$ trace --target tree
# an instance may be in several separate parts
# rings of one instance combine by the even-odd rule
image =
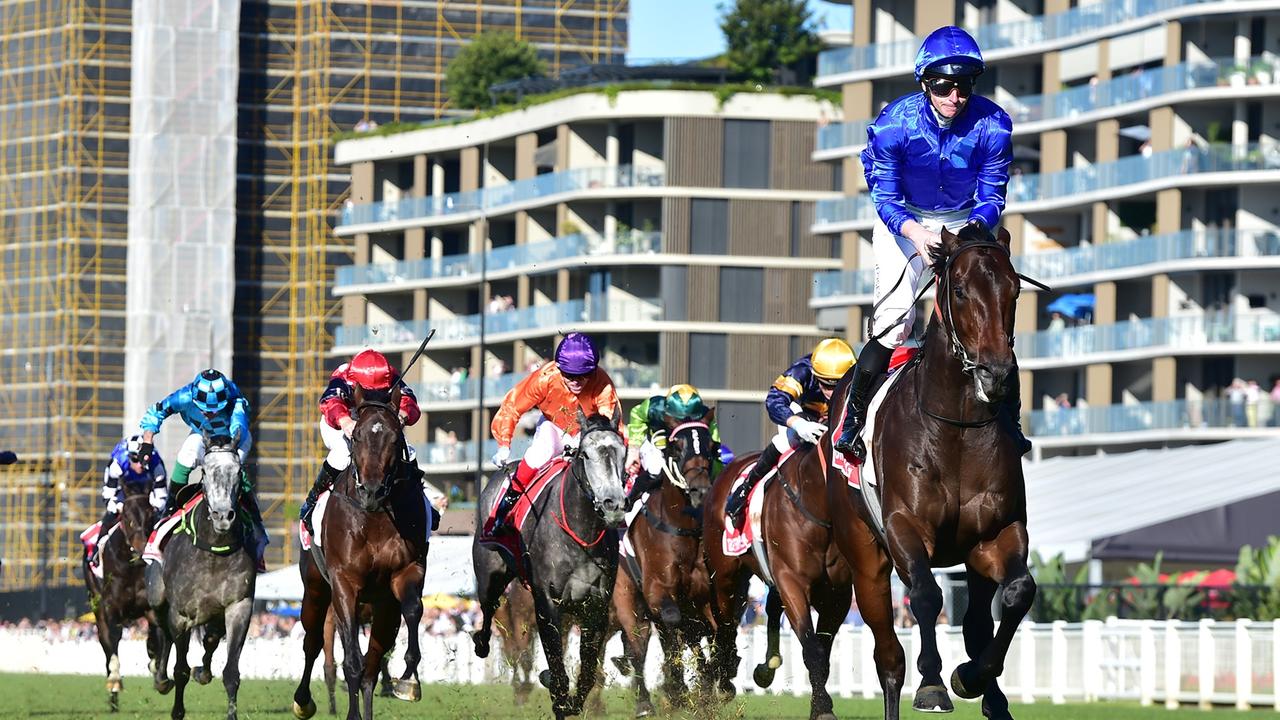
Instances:
[[[784,69],[790,82],[805,82],[813,75],[812,62],[821,47],[805,0],[735,0],[732,9],[719,6],[724,13],[720,24],[727,43],[726,59],[729,68],[755,82],[766,83],[775,81]]]
[[[455,108],[478,109],[492,106],[494,102],[488,89],[495,84],[530,77],[544,77],[547,66],[538,58],[536,48],[506,32],[478,33],[447,66],[446,77],[450,97]],[[511,100],[510,94],[497,97],[498,102]]]

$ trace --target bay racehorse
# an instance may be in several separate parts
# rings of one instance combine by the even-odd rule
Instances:
[[[773,581],[768,609],[771,621],[766,661],[753,672],[757,686],[768,687],[781,660],[778,638],[779,611],[783,609],[800,643],[811,686],[811,719],[834,720],[832,700],[825,687],[830,673],[830,654],[835,635],[850,609],[852,594],[851,570],[832,541],[832,514],[828,509],[826,495],[826,458],[815,446],[804,444],[779,466],[777,475],[762,489],[761,528]],[[768,577],[752,550],[737,556],[726,555],[722,541],[725,525],[724,505],[735,481],[758,457],[757,452],[732,463],[716,482],[707,501],[704,528],[707,569],[712,579],[712,596],[717,630],[712,662],[721,689],[731,690],[739,662],[736,647],[738,629],[748,596],[748,582],[753,573],[768,582]],[[817,611],[817,623],[812,620],[811,609]]]
[[[328,698],[328,714],[336,715],[337,668],[335,654],[336,619],[334,613],[334,608],[331,604],[325,618],[323,651],[324,657],[322,670]],[[383,697],[394,697],[393,682],[389,672],[390,652],[383,656],[380,669],[379,694]],[[372,619],[372,608],[367,604],[362,604],[360,618],[363,627]]]
[[[178,720],[185,716],[184,692],[191,675],[187,654],[193,628],[204,625],[206,658],[201,683],[212,678],[208,662],[219,639],[226,637],[228,650],[222,677],[228,700],[227,719],[237,718],[237,697],[240,680],[238,661],[249,629],[256,579],[256,563],[252,553],[252,520],[241,510],[242,474],[236,439],[226,436],[207,437],[200,488],[204,498],[187,512],[179,529],[164,547],[161,564],[151,564],[147,570],[148,598],[174,647],[176,688],[171,717]]]
[[[1013,349],[1014,310],[1021,283],[1010,259],[1009,234],[1001,228],[998,238],[960,238],[946,230],[931,259],[938,286],[935,311],[916,359],[897,372],[902,374],[879,410],[869,448],[879,477],[881,514],[873,519],[863,498],[832,469],[828,492],[834,515],[861,520],[836,524],[836,541],[856,571],[855,582],[860,611],[876,637],[875,659],[885,699],[885,718],[896,718],[905,671],[901,648],[893,634],[889,572],[895,570],[908,588],[910,606],[920,629],[921,649],[917,664],[922,679],[912,705],[919,710],[949,712],[953,706],[943,681],[935,627],[944,599],[930,568],[965,564],[969,603],[962,622],[968,660],[951,675],[951,689],[964,698],[983,696],[982,711],[987,718],[1010,718],[1007,700],[997,683],[1011,641],[1037,590],[1027,567],[1026,499],[1020,452],[1010,424],[1019,421],[1000,412],[1001,402],[1018,378]],[[993,640],[992,600],[1001,588],[1001,625]],[[832,406],[843,407],[847,378]]]
[[[626,532],[635,554],[634,569],[640,576],[640,584],[625,567],[617,574],[613,597],[614,612],[623,635],[624,648],[636,694],[636,718],[650,715],[655,712],[645,682],[644,668],[652,626],[657,625],[664,656],[664,693],[675,707],[688,704],[682,655],[687,646],[693,653],[701,671],[705,671],[701,641],[711,638],[710,590],[702,552],[702,505],[713,479],[712,472],[719,448],[712,441],[709,423],[714,421],[714,409],[700,421],[681,422],[665,417],[667,441],[663,454],[665,462],[659,487],[650,493]]]
[[[373,693],[384,655],[393,649],[402,616],[406,624],[408,644],[403,674],[393,687],[396,698],[416,702],[422,697],[417,671],[421,656],[419,636],[429,521],[421,485],[410,481],[405,465],[407,451],[398,412],[401,388],[371,397],[357,384],[353,394],[356,423],[351,434],[351,462],[335,482],[321,524],[315,527],[316,539],[299,563],[305,589],[300,619],[304,627],[304,670],[294,696],[293,712],[297,718],[309,718],[317,711],[309,689],[313,665],[323,649],[326,617],[332,604],[338,636],[344,646],[344,671],[349,699],[348,720],[373,717]],[[359,642],[361,602],[373,607],[368,651],[362,655]]]
[[[110,708],[113,713],[119,711],[119,694],[123,687],[118,650],[124,625],[141,618],[147,621],[147,647],[155,690],[167,695],[174,683],[168,676],[167,663],[170,645],[147,599],[143,551],[154,526],[155,516],[149,503],[150,487],[123,483],[125,494],[115,531],[98,550],[104,578],[99,580],[90,567],[88,554],[84,557],[83,568],[90,604],[94,612],[99,641],[105,654]]]
[[[556,720],[580,714],[587,697],[602,672],[600,660],[618,563],[618,538],[615,528],[623,519],[623,475],[626,445],[615,421],[598,413],[586,418],[578,410],[579,443],[567,466],[548,482],[519,531],[525,554],[527,581],[533,595],[540,639],[549,668],[539,678],[550,691]],[[479,598],[483,612],[483,625],[474,634],[476,654],[483,658],[489,655],[492,617],[506,586],[516,577],[515,560],[481,541],[478,533],[472,550]],[[569,679],[564,666],[564,639],[572,623],[580,628],[579,674],[574,694],[570,696]],[[496,474],[483,490],[477,513],[491,507],[502,485],[502,475]],[[614,407],[614,417],[621,417],[620,408]]]

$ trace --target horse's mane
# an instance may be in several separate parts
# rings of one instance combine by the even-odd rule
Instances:
[[[596,412],[586,418],[580,429],[581,433],[602,429],[616,429],[617,425],[613,419]]]
[[[392,392],[391,390],[370,390],[366,389],[363,393],[363,400],[366,402],[390,403]]]
[[[956,244],[957,249],[961,246],[968,243],[979,242],[987,243],[996,241],[993,235],[973,225],[966,225],[955,235],[960,241]],[[935,276],[941,278],[950,255],[945,248],[945,243],[940,243],[928,248],[930,266]]]

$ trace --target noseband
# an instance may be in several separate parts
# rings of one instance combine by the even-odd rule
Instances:
[[[388,416],[394,419],[394,430],[397,434],[397,447],[398,455],[403,459],[407,459],[407,447],[403,433],[399,431],[399,410],[388,403],[375,400],[366,400],[358,406],[356,412],[358,424],[366,411],[373,410],[385,412]],[[379,507],[385,504],[396,484],[400,481],[401,477],[396,471],[396,465],[394,461],[385,474],[382,483],[375,492],[374,496]],[[365,486],[359,474],[358,463],[354,462],[355,448],[357,444],[354,436],[349,440],[352,450],[353,460],[350,465],[352,479],[357,489],[364,492]]]
[[[593,490],[585,477],[584,462],[578,462],[576,457],[570,464],[569,473],[599,515],[603,516],[603,511],[598,502]],[[583,446],[587,437],[591,434],[604,431],[615,435],[619,433],[611,426],[602,425],[585,429],[580,433],[578,446],[579,450],[575,455],[581,455],[580,450]]]
[[[663,467],[663,473],[671,484],[687,495],[691,492],[682,463],[683,458],[679,457],[672,453],[675,444],[669,441],[664,451],[666,462]],[[677,434],[687,430],[691,431],[694,455],[704,457],[713,463],[714,459],[710,454],[704,454],[699,446],[697,430],[710,431],[707,423],[700,421],[688,421],[678,425],[671,430],[669,437],[673,440]],[[711,464],[704,468],[698,468],[692,471],[710,477]],[[707,450],[711,450],[712,446],[709,442]]]
[[[944,313],[945,322],[952,357],[960,362],[965,373],[976,378],[977,370],[991,370],[987,365],[976,361],[965,348],[959,337],[952,310],[953,300],[953,278],[952,267],[958,257],[967,250],[983,248],[996,249],[1009,256],[1009,250],[1002,244],[992,241],[971,241],[962,243],[944,262],[941,280],[944,286],[939,295],[946,298]],[[1006,338],[1009,347],[1013,348],[1014,336],[1010,333]],[[937,306],[942,309],[945,304],[939,301]]]

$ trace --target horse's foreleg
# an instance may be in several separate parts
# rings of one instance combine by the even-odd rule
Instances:
[[[504,593],[512,578],[503,570],[495,570],[488,573],[477,573],[477,597],[480,603],[482,611],[482,624],[480,628],[473,632],[473,641],[476,655],[481,658],[486,658],[490,651],[491,630],[493,618]]]
[[[776,588],[769,587],[766,599],[767,648],[765,661],[757,666],[753,673],[753,678],[758,687],[765,688],[769,687],[773,681],[777,670],[782,664],[782,658],[780,654],[780,622],[783,611],[781,596]]]
[[[193,671],[193,677],[200,685],[209,684],[213,680],[212,665],[212,659],[218,645],[226,633],[225,618],[222,627],[217,627],[212,623],[205,625],[201,641],[203,649],[202,664]]]
[[[168,678],[168,664],[171,642],[155,612],[150,610],[146,615],[148,626],[148,641],[149,651],[154,645],[154,653],[151,657],[151,667],[154,689],[161,694],[166,694],[172,690],[174,682]]]
[[[550,691],[554,712],[559,720],[569,714],[569,681],[564,665],[564,646],[561,634],[562,615],[553,602],[540,591],[535,591],[534,595],[538,629],[548,667],[540,676],[540,681]]]
[[[381,671],[383,658],[394,649],[396,635],[399,625],[400,616],[395,603],[390,601],[373,604],[367,653],[364,658],[363,672],[360,678],[360,690],[363,703],[364,717],[372,718],[372,704],[375,687]],[[415,700],[418,698],[400,698],[408,700]]]
[[[913,709],[926,712],[952,712],[954,707],[941,677],[942,665],[936,638],[936,623],[943,607],[943,594],[933,575],[921,524],[903,514],[891,514],[885,521],[889,550],[900,573],[905,569],[911,610],[919,627],[921,647],[916,664],[922,678],[913,700]]]
[[[854,571],[854,586],[859,612],[875,638],[873,654],[884,699],[884,715],[887,720],[898,720],[901,692],[905,682],[905,654],[894,629],[894,614],[891,589],[891,566],[888,559],[879,548],[876,540],[868,534],[867,541],[856,545],[857,555],[847,558]]]
[[[830,697],[825,688],[826,683],[829,678],[831,654],[835,637],[849,612],[852,598],[852,587],[846,586],[828,587],[825,595],[816,602],[818,615],[816,636],[819,648],[818,660],[820,664],[821,686],[821,693],[824,698],[827,715],[814,715],[825,720],[835,720]],[[811,673],[811,680],[817,689],[818,683]],[[816,689],[814,707],[817,707],[817,691]]]
[[[715,569],[711,571],[711,591],[716,630],[715,637],[712,647],[712,668],[716,677],[719,691],[731,700],[736,694],[735,680],[740,660],[737,650],[738,629],[746,600],[748,579],[742,575],[738,564],[720,556],[719,562],[714,564]],[[717,552],[718,548],[708,547],[708,566],[713,567],[712,553]]]
[[[399,575],[393,580],[392,589],[400,604],[396,624],[398,628],[399,615],[403,617],[407,631],[407,647],[405,655],[405,669],[400,679],[395,683],[394,694],[399,699],[414,702],[421,700],[421,691],[417,674],[421,656],[419,628],[423,612],[423,607],[421,598],[424,572],[420,565]]]
[[[238,691],[240,683],[240,674],[238,663],[247,635],[251,619],[253,599],[245,598],[230,605],[225,611],[225,623],[227,647],[227,655],[223,675],[223,683],[228,697],[227,720],[237,720],[237,711]],[[210,667],[206,660],[206,668]]]
[[[353,589],[341,586],[333,589],[333,600],[336,634],[342,643],[344,651],[343,670],[347,685],[348,699],[348,720],[362,720],[359,707],[361,679],[363,672],[363,658],[359,642],[360,627],[359,616],[359,608]]]
[[[326,653],[326,682],[328,686],[330,714],[335,714],[334,681],[330,677],[333,659],[332,651],[334,626],[333,614],[329,612],[331,597],[330,587],[325,583],[313,578],[308,582],[304,582],[305,588],[300,618],[304,631],[304,667],[299,684],[295,691],[292,709],[295,717],[305,720],[313,716],[316,711],[310,688],[310,680],[314,663],[322,650]]]
[[[336,715],[336,700],[335,693],[337,678],[337,673],[334,649],[335,643],[335,623],[333,614],[330,612],[325,615],[323,650],[324,654],[323,672],[328,696],[330,715]]]
[[[601,657],[605,639],[605,617],[588,617],[581,626],[579,652],[579,663],[578,674],[571,714],[581,714],[586,701],[602,671]]]
[[[174,672],[175,690],[174,704],[171,713],[172,720],[182,720],[185,716],[184,693],[191,674],[187,658],[191,630],[188,628],[176,633],[174,645],[176,653]]]
[[[1026,563],[1028,542],[1025,524],[1017,522],[1003,529],[994,540],[978,544],[970,555],[968,566],[970,574],[977,573],[1004,587],[1001,597],[1002,612],[1000,624],[992,641],[983,648],[978,658],[962,664],[952,675],[952,687],[961,697],[971,698],[983,693],[1001,675],[1008,650],[1018,626],[1035,601],[1036,585],[1029,572]],[[983,704],[984,715],[993,718],[1009,718],[1007,703],[998,692]],[[966,645],[968,645],[968,612],[966,618]],[[986,629],[989,634],[990,620]]]
[[[968,599],[969,603],[963,618],[963,633],[967,656],[974,661],[980,660],[983,654],[991,643],[995,625],[991,612],[991,604],[998,586],[991,580],[970,569],[967,573]],[[983,713],[992,718],[991,711],[1008,713],[1008,702],[998,684],[997,680],[993,678],[983,690]]]
[[[810,580],[789,567],[779,565],[776,572],[777,590],[791,626],[801,645],[803,661],[808,672],[811,685],[811,719],[834,720],[832,701],[825,688],[829,669],[825,660],[823,643],[819,639],[813,624],[811,612],[812,603],[809,590]]]
[[[618,579],[613,600],[621,633],[626,660],[629,664],[633,687],[636,693],[635,710],[635,717],[647,717],[655,712],[645,680],[645,664],[651,632],[651,626],[649,621],[636,606],[635,588],[624,571],[618,571]]]

